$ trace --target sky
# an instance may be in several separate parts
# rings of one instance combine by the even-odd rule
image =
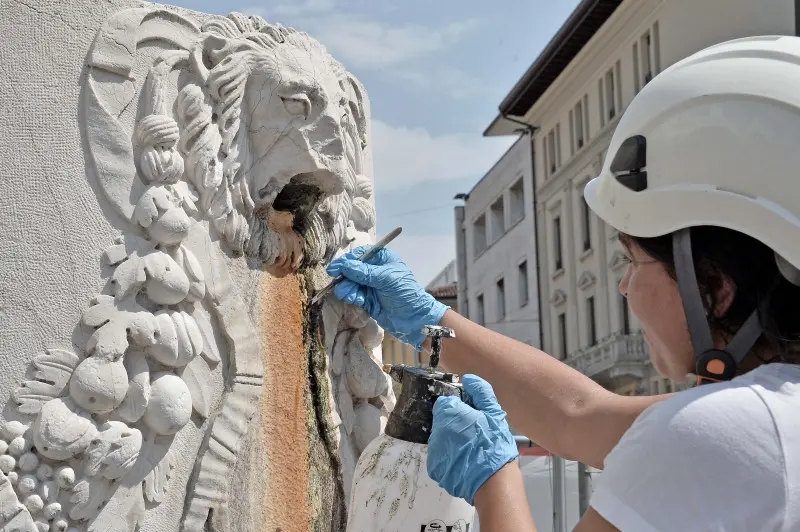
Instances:
[[[209,13],[226,14],[230,11],[261,15],[269,22],[277,22],[306,32],[316,38],[359,79],[368,91],[372,113],[374,169],[378,238],[400,224],[404,233],[390,245],[410,265],[418,281],[425,284],[455,258],[454,207],[460,203],[452,199],[455,194],[469,191],[514,141],[515,137],[487,138],[481,135],[497,114],[499,104],[576,6],[579,0],[471,0],[276,0],[269,2],[258,0],[166,0],[172,4]]]

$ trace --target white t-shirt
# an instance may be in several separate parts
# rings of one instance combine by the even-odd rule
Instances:
[[[623,532],[721,531],[729,532],[800,531],[800,365],[768,364],[728,382],[705,385],[684,391],[665,401],[653,405],[641,414],[607,457],[591,499],[591,506],[608,521]]]

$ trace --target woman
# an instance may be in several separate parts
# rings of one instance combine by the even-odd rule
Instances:
[[[454,328],[458,337],[446,343],[441,362],[451,371],[482,375],[464,377],[464,386],[475,400],[476,409],[454,398],[440,398],[436,404],[428,461],[428,473],[447,491],[476,504],[483,530],[533,530],[505,412],[516,429],[560,456],[604,469],[586,512],[576,529],[582,532],[707,530],[722,531],[800,531],[800,366],[796,365],[800,340],[800,164],[800,38],[762,37],[731,41],[701,51],[663,71],[636,96],[616,128],[601,175],[586,186],[586,202],[602,220],[618,230],[630,265],[619,287],[641,324],[655,368],[664,376],[679,381],[694,372],[702,385],[677,394],[654,397],[617,397],[564,364],[535,349],[482,328],[442,306],[425,293],[403,262],[386,250],[368,265],[354,260],[358,252],[332,262],[330,274],[343,273],[349,279],[337,286],[336,297],[365,308],[387,331],[417,347],[423,347],[422,326],[437,323]]]

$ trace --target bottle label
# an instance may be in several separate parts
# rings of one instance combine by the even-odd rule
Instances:
[[[427,524],[423,524],[421,527],[420,532],[470,532],[470,524],[465,522],[463,519],[459,519],[456,523],[450,525],[446,525],[444,521],[436,519]]]

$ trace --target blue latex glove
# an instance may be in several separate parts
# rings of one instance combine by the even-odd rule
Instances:
[[[357,260],[369,247],[362,246],[332,261],[326,270],[333,278],[341,274],[347,278],[335,286],[334,294],[336,298],[364,309],[385,330],[400,340],[411,345],[419,351],[426,338],[421,332],[424,326],[438,324],[448,307],[438,301],[425,291],[423,287],[417,283],[411,270],[397,255],[385,248],[381,250],[366,263]]]
[[[495,473],[519,455],[516,443],[506,421],[506,414],[500,406],[490,384],[478,376],[467,374],[462,379],[464,389],[477,407],[473,408],[454,396],[440,396],[434,404],[432,429],[428,444],[427,471],[429,476],[451,495],[462,498],[474,506],[474,497],[479,488]]]

